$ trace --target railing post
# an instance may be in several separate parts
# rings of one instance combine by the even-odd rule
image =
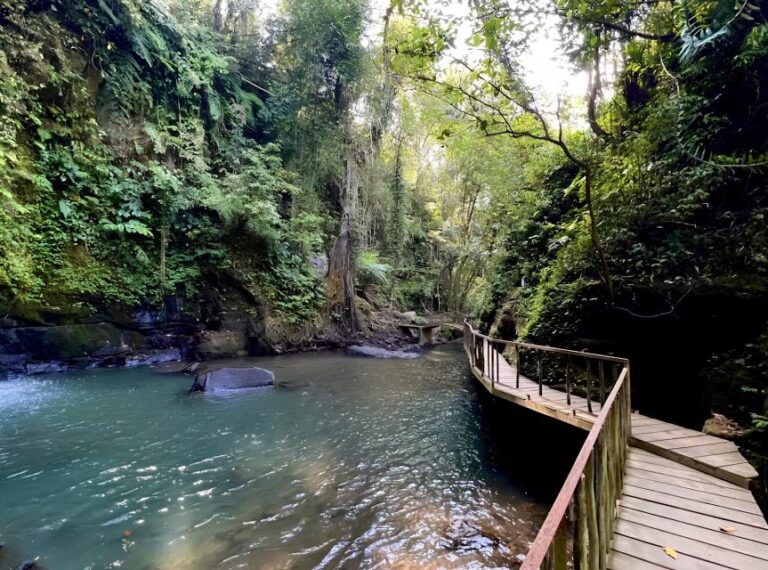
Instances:
[[[538,355],[537,363],[538,367],[538,373],[539,395],[542,396],[543,394],[543,382],[542,359],[542,355],[541,351],[537,351]]]
[[[574,566],[575,570],[590,570],[589,563],[590,556],[589,551],[589,516],[587,494],[588,496],[586,473],[582,473],[576,492],[575,505],[575,509],[574,554]]]
[[[612,520],[607,509],[615,509],[615,502],[611,501],[610,478],[608,460],[608,446],[606,429],[600,434],[598,446],[595,450],[598,452],[599,468],[597,475],[596,487],[597,499],[599,532],[599,568],[606,568],[608,551],[610,547],[609,538],[612,528]]]
[[[601,409],[605,402],[605,396],[606,398],[605,389],[605,376],[604,369],[605,365],[604,361],[600,360],[598,361],[599,371],[599,379],[600,395],[600,399]]]
[[[492,343],[489,339],[485,339],[485,346],[486,348],[485,352],[487,363],[487,367],[489,370],[489,375],[491,379],[492,390],[496,382],[495,373],[495,369],[491,352],[493,350]]]
[[[568,552],[567,529],[567,522],[565,517],[563,517],[554,535],[552,545],[546,557],[542,568],[546,570],[567,570],[568,566]]]
[[[519,389],[520,385],[520,376],[521,358],[521,354],[519,346],[515,343],[515,349],[516,371],[516,389]]]
[[[589,530],[589,534],[591,538],[588,553],[588,568],[593,569],[600,568],[599,564],[600,536],[598,525],[598,508],[596,494],[596,469],[595,467],[596,459],[594,451],[589,460],[585,471],[587,491],[587,522]]]
[[[586,390],[587,408],[589,413],[593,413],[592,406],[591,394],[592,388],[592,365],[591,361],[589,357],[585,357],[587,368],[587,381]]]
[[[567,354],[566,371],[566,387],[567,405],[570,406],[571,404],[571,356]]]

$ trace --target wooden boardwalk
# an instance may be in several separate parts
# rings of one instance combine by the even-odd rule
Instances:
[[[758,475],[732,442],[636,413],[631,413],[627,450],[624,458],[617,508],[611,508],[612,530],[610,544],[603,556],[586,565],[590,568],[633,569],[667,568],[674,569],[709,569],[718,568],[768,570],[768,526],[749,488]],[[599,401],[545,385],[519,374],[515,367],[499,354],[504,347],[479,334],[482,344],[467,346],[473,374],[492,395],[585,430],[592,429],[602,409]],[[564,567],[547,560],[551,567]]]
[[[768,527],[751,493],[736,485],[657,455],[632,447],[629,452],[622,494],[615,522],[611,555],[608,559],[608,567],[617,570],[663,568],[679,569],[698,568],[706,569],[723,568],[750,570],[768,570]],[[673,558],[665,552],[665,548],[673,548],[677,557]]]

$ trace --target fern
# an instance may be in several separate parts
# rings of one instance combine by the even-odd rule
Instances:
[[[102,108],[110,110],[111,112],[124,118],[142,114],[153,105],[151,86],[142,78],[142,68],[138,61],[129,53],[120,52],[114,55],[111,65],[105,75],[105,86],[100,95]]]
[[[713,46],[721,39],[729,35],[731,28],[739,22],[750,22],[754,20],[753,14],[759,14],[760,8],[747,0],[733,5],[730,0],[720,0],[712,4],[704,3],[698,5],[684,0],[681,4],[685,16],[685,20],[681,35],[681,46],[680,57],[682,61],[689,62],[696,58],[705,48]],[[708,13],[701,13],[709,9]]]
[[[390,275],[392,271],[392,267],[388,264],[379,261],[378,252],[374,251],[363,251],[358,260],[358,278],[363,285],[371,284],[386,287],[390,285]]]

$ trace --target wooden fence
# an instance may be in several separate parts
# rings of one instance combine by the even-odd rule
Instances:
[[[586,376],[586,399],[598,398],[601,408],[571,470],[526,557],[521,570],[574,568],[578,570],[605,569],[612,538],[613,524],[622,488],[630,430],[631,410],[628,360],[616,357],[496,339],[480,334],[464,321],[464,341],[471,365],[479,370],[491,383],[492,389],[499,380],[504,354],[511,351],[515,366],[515,381],[519,387],[522,352],[534,357],[540,395],[543,391],[545,376],[549,376],[544,369],[545,356],[563,361],[565,390],[570,404],[575,362],[583,364],[582,371]]]

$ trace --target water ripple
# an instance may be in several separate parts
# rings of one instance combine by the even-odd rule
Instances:
[[[158,375],[146,369],[108,371],[98,370],[0,382],[0,511],[3,515],[0,540],[28,559],[39,555],[41,564],[54,568],[134,568],[142,570],[265,568],[491,568],[515,566],[515,555],[525,550],[546,510],[495,467],[494,446],[483,432],[483,414],[459,351],[442,348],[419,360],[381,361],[330,354],[301,355],[257,360],[275,372],[285,387],[224,396],[184,395],[188,377]]]

